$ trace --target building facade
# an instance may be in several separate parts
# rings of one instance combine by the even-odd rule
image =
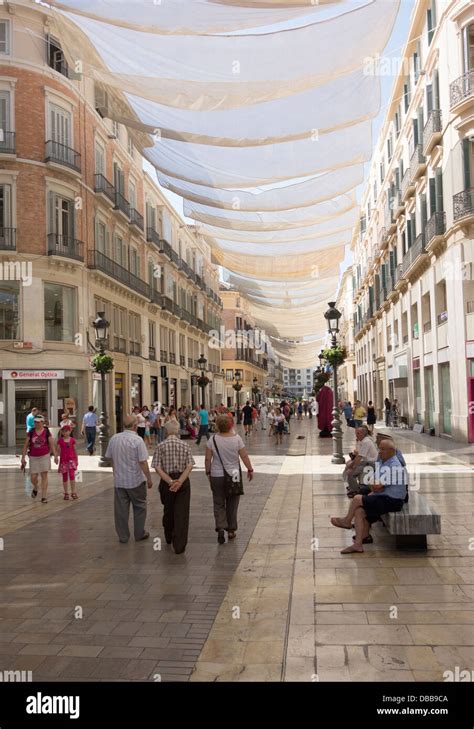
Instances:
[[[268,387],[269,364],[269,344],[250,314],[248,301],[237,291],[221,284],[220,295],[223,302],[222,318],[223,322],[220,337],[222,348],[222,364],[225,380],[225,398],[222,403],[228,407],[234,408],[238,403],[245,404],[246,400],[262,400]],[[238,395],[233,386],[236,382],[236,371],[242,387]],[[257,387],[258,392],[254,391]]]
[[[336,307],[341,314],[339,325],[338,343],[346,349],[347,356],[345,362],[338,367],[338,399],[351,402],[353,405],[357,397],[357,384],[355,348],[353,320],[354,314],[354,284],[353,271],[352,267],[344,272],[340,284],[337,297]]]
[[[298,369],[292,368],[283,368],[283,394],[289,397],[309,399],[312,395],[313,387],[314,368],[302,368]]]
[[[358,396],[365,401],[373,399],[381,416],[385,396],[398,400],[402,418],[410,425],[421,424],[426,431],[464,441],[474,441],[473,407],[474,395],[474,186],[474,3],[457,0],[450,2],[420,0],[414,8],[408,40],[401,59],[387,59],[399,65],[387,114],[380,136],[364,196],[360,223],[353,240],[357,263],[355,270],[355,313],[354,317]]]
[[[210,249],[193,228],[185,225],[143,167],[142,149],[151,142],[147,136],[105,118],[100,92],[89,79],[74,75],[57,41],[51,36],[48,9],[41,6],[16,6],[12,13],[7,4],[0,6],[0,141],[0,343],[0,445],[13,445],[24,438],[26,413],[34,404],[47,412],[53,426],[64,409],[79,420],[90,403],[101,409],[99,382],[90,367],[94,338],[92,323],[99,311],[111,322],[108,348],[114,359],[114,371],[107,378],[107,405],[111,433],[122,428],[122,418],[133,406],[158,402],[178,405],[198,405],[199,396],[195,378],[201,353],[207,357],[208,403],[221,400],[223,389],[219,350],[209,349],[209,331],[220,326],[222,306],[218,291],[218,271],[211,261]]]

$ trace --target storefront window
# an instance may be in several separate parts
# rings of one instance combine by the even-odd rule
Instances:
[[[427,367],[425,370],[425,406],[426,414],[428,418],[428,426],[430,429],[434,427],[434,409],[435,405],[434,400],[434,394],[433,371],[431,367]]]
[[[131,394],[132,408],[137,406],[141,408],[142,406],[142,376],[137,374],[131,374]]]
[[[0,340],[16,340],[20,338],[19,329],[19,281],[2,281],[0,284]]]
[[[44,307],[45,329],[45,340],[52,341],[73,342],[77,331],[76,322],[76,289],[55,284],[44,283]]]
[[[62,413],[66,411],[71,420],[77,425],[82,419],[82,415],[78,412],[80,395],[79,388],[79,378],[66,376],[63,380],[58,380],[58,410],[57,415],[59,424]]]
[[[414,371],[414,390],[415,404],[416,422],[420,424],[422,423],[421,404],[421,382],[420,369]]]
[[[452,431],[451,418],[451,397],[450,374],[450,368],[448,363],[439,366],[440,374],[441,404],[441,422],[442,432],[449,435]]]

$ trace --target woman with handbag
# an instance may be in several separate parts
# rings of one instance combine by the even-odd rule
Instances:
[[[205,453],[205,471],[210,481],[213,498],[215,525],[215,529],[218,533],[217,540],[219,544],[225,544],[225,531],[228,531],[228,540],[235,539],[237,528],[237,514],[240,497],[243,493],[242,474],[240,464],[240,458],[246,467],[248,480],[251,481],[253,477],[253,469],[242,438],[233,432],[232,423],[226,415],[221,415],[216,420],[216,433],[208,440]]]

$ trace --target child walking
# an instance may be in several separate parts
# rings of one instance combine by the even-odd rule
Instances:
[[[75,439],[71,437],[71,427],[65,424],[60,430],[57,444],[60,453],[58,472],[62,474],[64,494],[64,500],[69,500],[68,485],[69,481],[71,485],[71,498],[76,501],[78,497],[75,487],[75,476],[78,466],[78,459],[75,447]]]

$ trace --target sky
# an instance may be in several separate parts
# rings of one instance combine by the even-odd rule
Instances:
[[[392,35],[383,55],[392,57],[400,54],[406,40],[413,8],[416,0],[401,0],[399,11]],[[381,79],[381,108],[379,114],[373,121],[373,144],[375,149],[378,136],[384,120],[394,81],[394,76],[384,75]],[[166,190],[161,190],[182,218],[191,224],[195,222],[183,215],[183,199],[175,194]],[[341,265],[341,274],[352,262],[352,253],[347,249],[345,258]],[[145,167],[152,177],[156,179],[154,169],[145,161]],[[357,189],[357,193],[359,200],[364,190],[364,184]],[[257,32],[267,32],[279,26],[274,26],[270,28],[262,28]],[[370,169],[370,161],[365,166],[365,171],[367,176]],[[336,9],[321,10],[328,15]],[[293,25],[299,25],[304,24],[300,18],[299,21],[294,21]],[[292,27],[289,23],[283,27]],[[356,4],[364,4],[359,2],[355,0]]]

